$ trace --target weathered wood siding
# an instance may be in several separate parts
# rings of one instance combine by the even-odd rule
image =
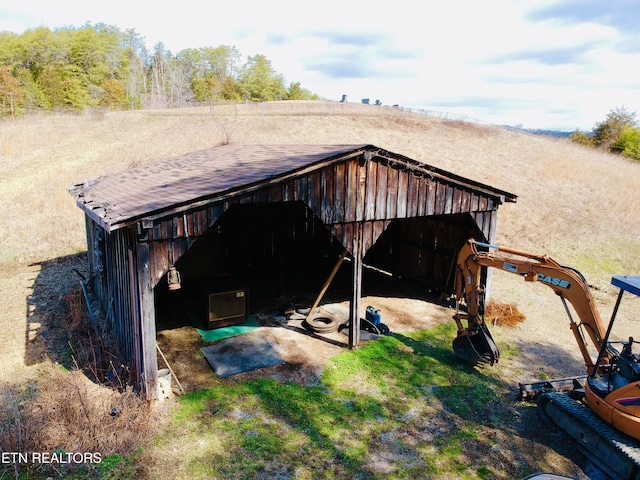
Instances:
[[[498,205],[503,201],[500,191],[440,171],[403,157],[363,150],[336,160],[321,162],[300,170],[159,211],[152,211],[146,216],[106,233],[108,225],[99,223],[101,210],[94,210],[90,201],[86,206],[88,255],[93,287],[107,316],[105,327],[112,330],[132,367],[139,386],[154,399],[157,370],[154,289],[165,276],[169,267],[179,261],[196,241],[217,225],[223,215],[235,205],[241,213],[244,206],[272,204],[283,210],[271,214],[292,217],[280,225],[274,217],[263,219],[272,223],[271,233],[284,226],[289,230],[252,240],[264,244],[252,246],[274,252],[277,244],[284,243],[289,247],[315,241],[330,233],[329,238],[337,240],[353,257],[354,292],[351,304],[352,315],[357,318],[360,305],[360,268],[367,251],[384,266],[401,274],[421,278],[433,283],[447,283],[456,246],[463,244],[471,231],[489,241],[494,240]],[[374,247],[391,225],[399,225],[388,237],[376,253]],[[359,329],[355,326],[350,333],[350,346],[358,343]],[[315,227],[318,223],[328,231],[322,233]],[[306,205],[300,214],[299,205]],[[78,199],[84,194],[78,189]],[[389,253],[379,251],[388,247]],[[215,257],[205,261],[216,262]]]
[[[306,174],[272,182],[254,189],[213,199],[211,203],[163,217],[140,222],[140,241],[150,242],[152,269],[151,277],[155,285],[167,271],[169,264],[178,260],[190,247],[197,238],[212,228],[224,212],[233,204],[288,202],[303,201],[321,221],[330,228],[334,236],[352,253],[354,234],[357,224],[363,223],[364,254],[373,245],[392,220],[397,219],[466,213],[470,214],[487,241],[494,237],[495,231],[495,213],[499,204],[499,199],[452,181],[431,176],[429,172],[374,157],[366,161],[362,155],[345,161],[330,164]]]
[[[138,380],[135,386],[142,389],[143,385],[140,381],[144,368],[142,350],[142,340],[138,267],[138,245],[136,233],[127,228],[118,230],[109,234],[105,233],[103,229],[86,216],[86,226],[88,246],[88,259],[91,276],[90,283],[104,313],[104,330],[114,336],[121,348],[121,352],[133,370],[132,377]]]

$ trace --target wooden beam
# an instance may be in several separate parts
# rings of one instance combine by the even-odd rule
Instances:
[[[133,251],[127,247],[126,252],[128,260],[127,264],[128,268],[129,280],[128,284],[129,290],[129,301],[126,306],[131,309],[131,335],[128,335],[125,348],[128,349],[127,356],[133,360],[135,372],[135,384],[144,389],[142,379],[143,375],[141,366],[143,362],[141,351],[141,324],[140,303],[137,294],[137,284],[139,276],[134,260]],[[118,328],[124,332],[125,324],[123,320],[124,315],[119,315],[119,323]]]
[[[348,252],[346,248],[339,258],[322,288],[316,300],[310,310],[307,318],[311,317],[318,306],[320,302],[327,290],[330,284],[338,271],[344,260]]]
[[[151,262],[149,256],[149,247],[147,243],[143,242],[138,244],[138,275],[139,283],[138,287],[140,307],[140,330],[141,338],[136,348],[141,349],[142,365],[142,383],[145,395],[148,400],[156,400],[158,396],[157,382],[158,372],[157,364],[155,311],[153,285],[151,266]]]
[[[358,346],[360,342],[360,315],[361,293],[362,269],[362,258],[359,256],[355,256],[352,261],[353,275],[353,288],[352,297],[350,303],[349,336],[349,348],[352,349]]]
[[[354,226],[352,250],[353,259],[352,264],[352,296],[350,302],[349,329],[349,348],[352,349],[358,346],[360,342],[360,314],[362,273],[363,257],[363,223],[358,223]]]

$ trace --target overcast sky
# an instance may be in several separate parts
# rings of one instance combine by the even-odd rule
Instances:
[[[328,0],[320,2],[245,0],[241,2],[186,0],[167,2],[139,0],[84,1],[68,0],[0,0],[0,30],[20,33],[36,26],[56,27],[103,23],[116,26],[122,31],[133,29],[146,40],[149,50],[160,41],[174,54],[186,48],[235,46],[244,59],[257,54],[265,55],[287,82],[296,81],[321,97],[339,101],[344,94],[351,103],[366,98],[389,105],[426,109],[468,116],[488,123],[568,130],[590,130],[613,109],[624,106],[629,112],[640,112],[640,0],[460,0],[429,2],[394,0],[363,2]]]

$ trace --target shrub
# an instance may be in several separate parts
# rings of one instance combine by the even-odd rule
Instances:
[[[640,130],[632,127],[627,127],[622,132],[618,140],[612,148],[612,151],[618,152],[627,157],[640,162]]]
[[[590,147],[594,147],[594,137],[591,136],[581,131],[577,130],[571,134],[570,139],[575,143]]]
[[[600,147],[606,150],[612,150],[614,145],[618,142],[625,129],[636,127],[636,123],[635,112],[628,112],[623,106],[610,111],[605,120],[596,124],[593,131],[594,143],[596,147]]]

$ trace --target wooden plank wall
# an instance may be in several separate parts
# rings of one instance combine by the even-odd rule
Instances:
[[[453,263],[456,259],[458,250],[464,241],[470,237],[479,238],[481,233],[472,218],[465,214],[410,218],[394,221],[371,249],[365,261],[369,264],[400,277],[416,279],[438,292],[449,290],[452,286]]]
[[[452,181],[432,178],[427,171],[422,172],[374,156],[370,161],[361,156],[340,162],[331,163],[312,171],[214,199],[210,203],[153,220],[141,220],[136,227],[123,228],[108,234],[87,216],[86,224],[89,263],[93,286],[104,312],[111,312],[105,323],[111,327],[133,369],[135,378],[140,382],[144,371],[149,377],[156,369],[143,364],[156,356],[150,351],[155,342],[155,330],[147,317],[152,314],[153,306],[149,297],[153,289],[174,263],[234,205],[283,202],[304,202],[324,225],[328,226],[336,239],[353,254],[361,248],[360,254],[364,255],[389,226],[392,220],[469,213],[485,238],[491,240],[495,235],[497,200]],[[436,267],[436,276],[442,277],[448,269],[448,261],[432,257],[424,261],[445,263]],[[422,248],[407,248],[404,255],[424,256]],[[418,262],[414,275],[426,275],[426,264]],[[145,253],[144,265],[139,265],[141,246]],[[146,293],[143,312],[141,305],[141,287]],[[408,265],[414,260],[404,258],[401,263]],[[142,276],[149,285],[139,285]]]
[[[89,270],[91,277],[91,286],[100,304],[104,316],[103,331],[113,335],[121,349],[121,353],[132,369],[132,377],[137,380],[136,387],[141,387],[139,383],[143,361],[140,345],[141,340],[137,264],[137,236],[129,227],[108,234],[87,216],[86,219]]]
[[[182,256],[196,239],[212,227],[229,207],[235,204],[301,201],[307,204],[314,213],[324,224],[329,225],[337,239],[350,250],[355,223],[365,222],[365,253],[393,219],[452,214],[470,212],[487,239],[491,237],[496,224],[492,214],[497,208],[496,200],[451,181],[431,178],[426,170],[423,174],[415,169],[406,169],[399,163],[376,157],[366,162],[361,156],[346,161],[330,164],[305,174],[274,182],[255,189],[213,200],[211,204],[176,214],[154,221],[151,227],[144,231],[141,240],[160,242],[155,248],[159,259],[155,259],[153,279],[157,282],[170,264]]]

